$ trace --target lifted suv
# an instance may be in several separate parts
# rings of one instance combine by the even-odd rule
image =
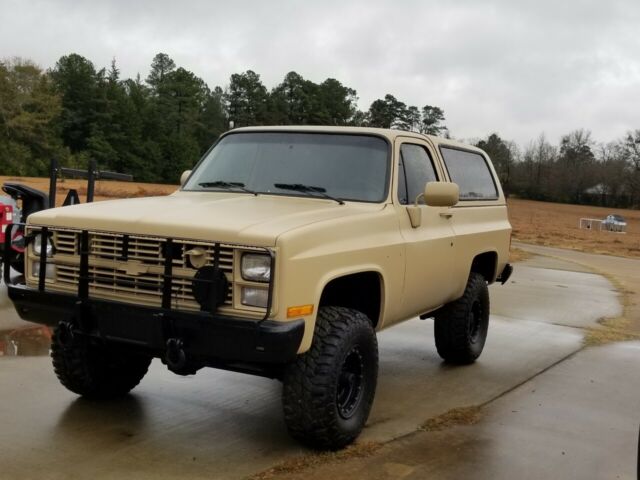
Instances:
[[[449,363],[472,363],[482,352],[489,325],[489,283],[506,280],[512,269],[507,263],[511,232],[504,197],[491,162],[482,150],[451,141],[402,131],[357,128],[273,127],[235,129],[222,136],[191,172],[185,172],[180,190],[167,197],[120,200],[52,209],[31,215],[26,231],[25,277],[9,286],[9,295],[23,319],[56,327],[51,351],[55,373],[66,388],[85,397],[108,398],[126,394],[142,380],[153,357],[158,357],[176,374],[189,375],[206,366],[282,379],[284,418],[291,435],[317,448],[339,448],[355,440],[368,418],[376,388],[378,365],[377,331],[417,316],[434,317],[437,352]]]

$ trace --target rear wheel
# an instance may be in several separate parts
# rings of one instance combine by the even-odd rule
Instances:
[[[364,313],[341,307],[322,307],[318,313],[312,346],[305,354],[301,355],[286,369],[283,380],[283,405],[285,421],[290,434],[298,440],[315,448],[328,449],[339,449],[350,443],[359,435],[367,420],[375,393],[377,380],[378,358],[377,341],[372,323]]]
[[[59,380],[68,390],[85,397],[95,399],[107,399],[121,397],[138,385],[147,372],[151,361],[151,356],[137,354],[126,349],[85,338],[63,338],[69,334],[58,326],[52,336],[51,355],[55,372]]]
[[[466,364],[474,362],[481,354],[485,344],[488,331],[490,304],[487,283],[482,275],[471,272],[463,297],[443,307],[435,316],[434,332],[436,347],[439,354],[445,361],[458,364]]]

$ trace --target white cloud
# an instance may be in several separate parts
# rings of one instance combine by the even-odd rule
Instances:
[[[603,141],[617,138],[630,128],[640,128],[640,112],[635,103],[640,96],[640,38],[635,31],[640,19],[640,3],[635,0],[611,0],[606,3],[590,0],[489,1],[375,1],[371,0],[307,2],[301,0],[263,1],[140,1],[108,0],[79,2],[72,0],[0,0],[0,57],[27,57],[48,68],[62,55],[77,51],[103,68],[115,57],[124,76],[146,75],[153,55],[160,51],[168,53],[176,62],[203,78],[211,86],[227,84],[230,74],[250,69],[260,73],[267,87],[274,87],[291,69],[317,82],[332,76],[358,91],[361,108],[366,109],[372,100],[391,93],[408,104],[442,106],[452,133],[459,138],[480,137],[494,131],[523,145],[543,131],[554,141],[571,130],[582,127],[592,130],[595,138]]]

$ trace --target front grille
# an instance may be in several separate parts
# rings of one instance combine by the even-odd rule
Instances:
[[[137,236],[131,235],[128,239],[128,252],[127,259],[140,261],[144,264],[148,265],[163,266],[164,262],[163,246],[166,240],[161,238]],[[107,233],[89,233],[89,246],[90,254],[96,258],[111,260],[117,260],[122,259],[124,235]],[[207,264],[214,265],[214,244],[205,242],[174,240],[173,266],[180,268],[189,268],[185,252],[195,248],[200,248],[206,251]],[[56,231],[54,238],[57,253],[67,255],[79,255],[80,232],[66,231]],[[226,272],[233,272],[233,247],[221,245],[219,249],[219,268]]]
[[[91,297],[109,299],[148,306],[159,307],[162,303],[165,261],[166,239],[156,237],[97,232],[89,232],[89,293]],[[216,265],[227,275],[228,287],[226,299],[219,309],[221,313],[233,308],[234,302],[233,294],[234,246],[208,242],[173,239],[171,248],[172,270],[171,309],[199,311],[200,306],[193,297],[192,288],[192,279],[196,271],[185,254],[191,250],[198,249],[204,252],[205,265]],[[54,252],[52,263],[56,264],[56,277],[54,282],[46,284],[48,289],[76,292],[78,287],[80,272],[80,231],[49,229],[53,234]],[[127,272],[127,266],[133,264],[141,268],[136,272]]]

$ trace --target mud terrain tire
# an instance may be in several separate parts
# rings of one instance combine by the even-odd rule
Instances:
[[[284,419],[290,434],[296,439],[314,448],[336,450],[348,445],[359,435],[367,420],[375,394],[378,366],[378,349],[375,331],[369,317],[358,311],[340,307],[322,307],[318,313],[311,349],[299,356],[286,370],[283,379],[283,399]]]
[[[446,305],[435,315],[434,332],[436,346],[438,353],[445,361],[456,364],[471,364],[480,356],[484,347],[488,331],[490,304],[487,283],[482,275],[472,272],[470,276],[463,296],[457,300]]]
[[[151,357],[132,353],[126,349],[105,345],[89,339],[80,338],[75,340],[69,345],[63,345],[60,340],[61,333],[59,328],[56,328],[52,337],[51,356],[55,373],[61,383],[69,390],[84,397],[92,399],[110,399],[124,396],[140,382],[147,372],[151,361]]]

